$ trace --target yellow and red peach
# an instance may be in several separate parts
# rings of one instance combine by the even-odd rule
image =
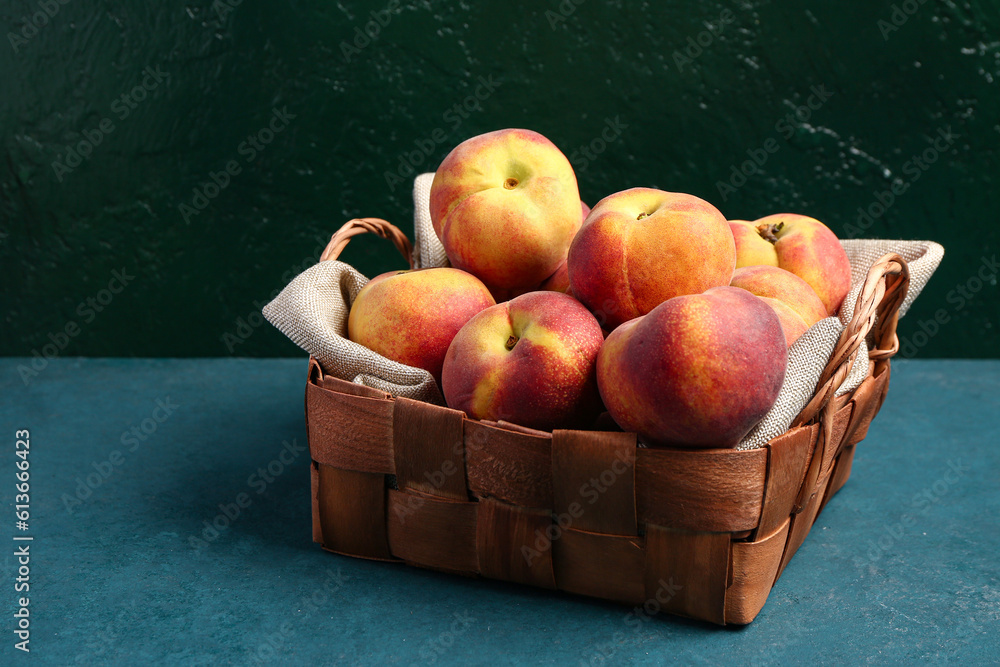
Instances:
[[[769,305],[778,317],[780,323],[785,336],[787,346],[791,347],[809,328],[805,321],[797,312],[784,302],[774,298],[764,297],[757,297]]]
[[[584,306],[570,296],[555,292],[531,292],[485,310],[473,317],[456,335],[445,358],[442,376],[442,388],[447,404],[477,419],[502,420],[537,429],[585,426],[597,416],[599,403],[596,386],[595,367],[603,336],[597,320]]]
[[[723,215],[711,204],[693,195],[666,192],[648,188],[634,188],[608,196],[596,204],[570,247],[568,261],[569,277],[572,294],[592,310],[607,330],[649,312],[663,302],[676,296],[700,293],[710,288],[729,285],[735,265],[736,256],[733,236]]]
[[[798,276],[811,286],[823,303],[828,315],[836,314],[851,285],[851,272],[849,260],[836,235],[820,221],[804,215],[783,213],[767,216],[752,222],[737,220],[729,221],[737,247],[737,268],[756,265],[767,265],[780,267]]]
[[[740,267],[734,273],[731,286],[744,289],[766,301],[774,309],[782,324],[789,346],[814,324],[827,316],[826,307],[808,283],[790,272],[775,266],[763,265]]]
[[[438,168],[431,186],[430,210],[433,226],[453,267],[468,271],[479,278],[498,295],[534,289],[555,272],[565,258],[570,244],[581,224],[581,204],[576,177],[567,158],[550,140],[535,132],[522,129],[507,129],[487,133],[467,140],[451,151]]]
[[[571,294],[569,281],[568,266],[565,258],[555,272],[542,283],[538,288],[540,290],[549,291],[553,291]],[[585,202],[581,201],[582,221],[585,221],[591,209]]]
[[[777,315],[763,300],[741,289],[726,286],[709,289],[702,294],[675,297],[663,303],[646,315],[623,324],[610,334],[599,354],[597,372],[600,393],[611,416],[624,430],[636,432],[648,444],[701,448],[727,448],[735,446],[771,408],[782,386],[787,362],[787,343]]]
[[[567,293],[570,287],[569,280],[568,266],[565,260],[554,273],[541,284],[538,290]]]
[[[348,338],[394,361],[427,370],[439,383],[445,355],[454,336],[472,317],[495,303],[486,286],[471,274],[454,268],[431,268],[429,269],[388,272],[375,277],[360,290],[354,300],[348,318]]]

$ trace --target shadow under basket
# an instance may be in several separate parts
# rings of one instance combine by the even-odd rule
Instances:
[[[890,378],[890,359],[898,349],[895,322],[909,282],[906,262],[892,253],[873,265],[859,296],[853,318],[842,335],[810,401],[788,431],[755,450],[639,448],[635,433],[559,430],[549,433],[505,423],[469,419],[460,411],[403,398],[330,376],[311,358],[306,393],[306,418],[311,459],[313,539],[331,552],[362,558],[403,562],[420,567],[502,580],[637,605],[653,601],[661,611],[721,624],[749,624],[760,612],[773,585],[805,538],[823,507],[848,479],[856,447],[883,403]],[[865,338],[870,348],[868,376],[854,391],[836,396]]]

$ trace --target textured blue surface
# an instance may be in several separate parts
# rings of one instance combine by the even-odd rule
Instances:
[[[722,628],[669,617],[627,622],[628,609],[590,599],[327,554],[310,540],[308,456],[293,446],[304,446],[303,391],[307,364],[303,360],[56,360],[26,386],[16,372],[21,359],[0,359],[3,506],[9,508],[0,537],[11,544],[14,429],[30,428],[32,485],[31,662],[40,664],[251,664],[255,657],[290,663],[794,663],[808,659],[847,664],[958,660],[970,665],[995,662],[1000,655],[1000,362],[912,361],[894,364],[890,396],[858,451],[851,480],[823,513],[755,622],[746,628]],[[194,548],[189,538],[244,494],[251,502],[219,537]],[[80,479],[112,468],[109,476],[80,503],[67,508]],[[4,625],[3,663],[28,664],[26,657],[14,650],[10,615]],[[162,422],[146,421],[146,440],[121,437],[145,420],[165,416],[156,401],[178,405]],[[2,603],[12,613],[14,557],[6,556]],[[269,482],[253,475],[285,451],[289,464]]]

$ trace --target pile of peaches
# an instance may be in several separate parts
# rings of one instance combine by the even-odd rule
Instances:
[[[580,199],[576,177],[568,159],[550,140],[530,130],[506,129],[470,138],[453,149],[435,173],[430,196],[430,217],[452,267],[387,272],[371,280],[356,296],[349,315],[348,338],[390,359],[428,371],[438,383],[447,405],[477,419],[504,421],[538,429],[594,427],[605,410],[620,428],[637,433],[646,444],[692,447],[734,447],[772,407],[784,380],[788,347],[814,323],[837,312],[850,287],[850,263],[835,234],[817,219],[795,214],[774,214],[752,222],[726,219],[713,205],[693,195],[637,187],[607,196],[590,209]]]

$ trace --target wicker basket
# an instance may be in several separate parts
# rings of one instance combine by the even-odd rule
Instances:
[[[403,398],[325,375],[317,361],[311,359],[306,392],[306,417],[311,457],[313,536],[326,550],[355,557],[404,562],[426,568],[499,579],[637,605],[720,624],[747,624],[759,613],[775,581],[803,541],[824,505],[848,479],[855,449],[884,400],[890,374],[890,358],[897,352],[896,322],[910,280],[906,261],[891,253],[871,267],[850,322],[843,333],[809,403],[788,431],[757,450],[638,448],[636,433],[558,430],[549,434],[507,423],[470,420],[463,412]],[[322,259],[335,259],[352,236],[369,231],[391,240],[410,262],[411,246],[404,234],[384,220],[353,220],[334,235]],[[835,396],[866,336],[869,343],[869,376],[848,395]]]

